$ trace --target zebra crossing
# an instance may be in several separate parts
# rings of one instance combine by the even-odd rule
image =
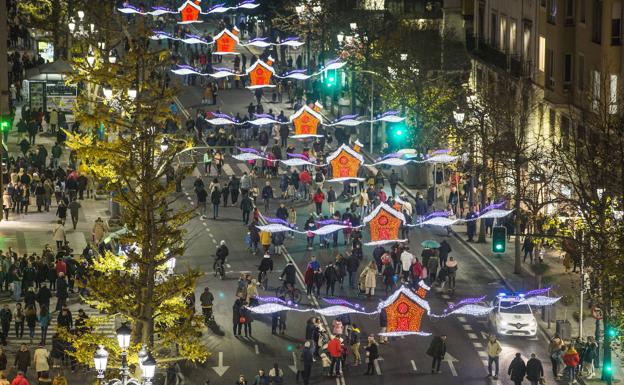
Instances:
[[[122,323],[115,317],[110,317],[93,308],[88,305],[75,300],[72,298],[67,305],[72,315],[72,319],[74,324],[78,316],[78,310],[82,308],[90,320],[96,321],[95,332],[103,334],[108,337],[115,337],[115,331]],[[41,328],[39,323],[36,324],[32,341],[31,340],[27,324],[24,325],[24,332],[21,338],[16,338],[14,321],[12,321],[7,339],[8,344],[16,346],[20,344],[25,344],[38,343],[41,339],[42,333]],[[59,312],[53,312],[51,321],[47,331],[46,341],[48,345],[51,344],[52,337],[57,331],[58,327],[57,320]],[[12,298],[2,297],[0,300],[0,307],[7,303],[12,313],[15,308],[15,302]],[[51,311],[54,311],[55,303],[54,297],[51,302]],[[37,315],[39,310],[37,306]]]
[[[240,178],[245,172],[249,174],[251,170],[249,166],[244,162],[240,162],[233,160],[231,160],[233,163],[224,162],[221,175],[229,177],[234,175]],[[210,174],[205,173],[205,170],[203,164],[196,166],[193,172],[193,176],[210,177],[217,177],[217,172],[216,168],[213,164]]]

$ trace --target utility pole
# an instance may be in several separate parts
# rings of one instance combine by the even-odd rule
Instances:
[[[11,113],[9,106],[8,62],[7,58],[8,54],[7,40],[4,36],[8,33],[8,23],[6,1],[0,1],[0,29],[2,37],[0,40],[0,68],[2,69],[0,72],[0,121],[4,121],[10,117]],[[3,164],[4,156],[4,132],[0,132],[0,194],[2,194],[4,190],[3,184],[4,170]],[[11,127],[7,127],[6,129],[11,129]]]

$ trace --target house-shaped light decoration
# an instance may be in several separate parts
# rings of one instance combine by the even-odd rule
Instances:
[[[200,11],[201,13],[201,8],[200,4],[201,0],[196,0],[192,1],[190,0],[186,0],[178,9],[181,15],[182,21],[178,24],[186,24],[203,22],[199,19]]]
[[[385,203],[381,203],[367,216],[363,219],[363,223],[369,227],[371,241],[366,243],[366,245],[378,245],[388,243],[401,242],[405,242],[405,239],[399,239],[399,232],[400,228],[405,222],[405,218],[403,214]]]
[[[304,104],[304,106],[288,118],[294,126],[294,134],[290,137],[295,138],[321,137],[323,136],[318,134],[318,128],[321,123],[322,125],[322,115],[314,107],[314,109]]]
[[[249,89],[254,89],[270,87],[275,87],[275,85],[271,84],[271,79],[274,74],[275,76],[275,71],[272,66],[273,60],[270,56],[266,61],[258,60],[246,70],[246,74],[248,75],[250,80],[250,85],[246,87]]]
[[[215,36],[214,35],[215,52],[212,54],[225,55],[233,55],[240,54],[236,50],[237,45],[239,41],[238,35],[239,31],[237,27],[234,27],[232,31],[225,29]]]
[[[348,180],[362,180],[364,179],[357,176],[359,168],[363,165],[364,159],[362,155],[358,153],[348,146],[343,143],[338,149],[328,156],[327,161],[331,168],[332,178],[327,182],[340,182]]]
[[[356,152],[360,153],[362,148],[363,148],[363,144],[358,140],[360,139],[356,139],[354,143],[353,144],[353,148]]]
[[[425,285],[421,285],[416,293],[410,288],[403,286],[397,290],[384,301],[378,305],[378,311],[385,314],[387,321],[386,331],[379,335],[388,336],[419,335],[430,335],[421,331],[421,326],[422,318],[425,314],[430,315],[430,307],[428,303],[424,298],[429,288]]]

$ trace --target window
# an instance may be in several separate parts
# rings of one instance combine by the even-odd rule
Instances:
[[[602,26],[602,4],[603,6],[602,0],[593,0],[592,13],[592,41],[595,43],[601,44]]]
[[[565,0],[565,24],[566,26],[570,26],[574,25],[574,4],[575,0]]]
[[[496,31],[497,25],[497,17],[496,13],[492,13],[491,15],[490,32],[490,44],[493,46],[498,46],[497,41],[497,29]]]
[[[507,52],[509,47],[508,48],[509,39],[507,33],[508,33],[507,28],[507,17],[504,15],[500,15],[500,27],[499,31],[500,33],[498,41],[499,41],[499,49],[504,52]]]
[[[549,135],[552,141],[553,140],[554,140],[556,136],[556,130],[555,132],[556,124],[556,113],[554,109],[550,108],[549,111]]]
[[[611,31],[611,45],[617,46],[621,45],[621,2],[617,1],[612,4],[612,8]]]
[[[545,65],[546,45],[546,39],[542,36],[540,36],[539,41],[539,50],[538,67],[539,71],[544,72],[545,70]]]
[[[585,73],[584,68],[584,57],[583,53],[578,55],[578,59],[577,68],[578,66],[577,84],[578,90],[583,91],[584,89],[584,83],[585,76],[584,78]]]
[[[557,6],[557,0],[548,0],[547,5],[547,22],[552,24],[556,24]]]
[[[485,18],[485,7],[484,3],[480,2],[479,4],[478,17],[478,38],[484,40],[485,38],[485,27],[486,23]]]
[[[609,95],[609,114],[617,114],[618,110],[618,74],[610,74]]]
[[[516,55],[518,54],[517,41],[517,22],[514,18],[510,19],[510,40],[509,38],[510,44],[510,49],[512,54]]]
[[[567,116],[561,115],[560,120],[560,131],[561,143],[562,147],[566,150],[569,149],[570,127],[570,120]]]
[[[584,125],[580,124],[576,126],[576,134],[577,140],[582,141],[584,141],[586,138],[586,130]]]
[[[564,57],[564,84],[570,84],[572,81],[572,55],[570,54],[565,54]]]
[[[586,0],[579,0],[579,22],[585,24],[586,22]]]
[[[527,20],[523,20],[523,48],[522,46],[523,51],[522,53],[524,58],[528,60],[531,56],[530,54],[531,52],[531,31],[532,25],[531,21]]]
[[[600,100],[601,83],[600,74],[598,71],[594,70],[593,72],[592,70],[592,93],[591,97],[592,109],[596,112],[598,111]]]
[[[547,51],[546,49],[546,87],[552,89],[550,90],[554,89],[555,85],[554,68],[554,54],[552,49],[548,49]]]

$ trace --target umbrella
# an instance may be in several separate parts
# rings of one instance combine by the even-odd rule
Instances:
[[[426,240],[421,243],[421,245],[422,247],[427,248],[433,248],[431,249],[439,248],[440,246],[440,245],[437,241],[433,240]]]

